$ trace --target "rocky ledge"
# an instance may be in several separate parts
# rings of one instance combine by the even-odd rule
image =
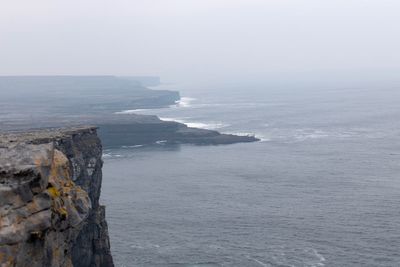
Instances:
[[[230,144],[246,142],[255,142],[260,140],[257,137],[249,135],[238,135],[221,133],[217,131],[205,129],[193,128],[181,123],[173,121],[164,121],[153,115],[140,115],[136,114],[122,115],[111,114],[113,115],[88,115],[60,117],[44,117],[39,121],[32,122],[27,119],[15,120],[12,124],[2,125],[0,119],[0,133],[17,129],[21,131],[35,127],[42,128],[74,127],[82,124],[98,126],[98,133],[103,145],[106,149],[124,146],[153,144],[160,141],[167,144],[182,144],[211,145]]]
[[[44,130],[16,133],[0,134],[0,266],[102,266],[107,267],[113,265],[110,247],[104,206],[99,205],[99,201],[102,179],[102,146],[95,127],[80,127],[78,128]]]
[[[111,148],[124,146],[153,144],[158,142],[162,142],[166,144],[183,144],[206,145],[218,145],[260,141],[255,136],[247,135],[242,135],[224,134],[217,131],[205,129],[193,128],[181,123],[173,121],[163,121],[155,116],[135,115],[124,115],[116,118],[113,117],[107,120],[103,116],[102,120],[96,123],[99,127],[99,135],[102,140],[103,144],[106,148]]]

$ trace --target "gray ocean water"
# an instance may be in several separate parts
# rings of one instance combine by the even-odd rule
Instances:
[[[105,151],[104,181],[102,192],[102,203],[106,205],[113,256],[117,266],[256,266],[400,266],[400,90],[385,88],[301,89],[235,86],[215,87],[210,86],[201,90],[180,89],[184,98],[179,106],[165,109],[137,111],[142,114],[156,114],[163,118],[183,121],[198,126],[234,133],[253,133],[262,138],[262,142],[219,146],[169,146],[162,143],[141,147],[126,147]]]

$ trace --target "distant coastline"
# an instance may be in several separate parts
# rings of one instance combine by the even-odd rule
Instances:
[[[0,100],[0,104],[4,107],[0,119],[0,131],[24,130],[29,129],[65,127],[83,125],[93,125],[99,128],[99,133],[105,147],[126,146],[149,144],[162,140],[169,144],[182,144],[213,145],[260,141],[255,136],[240,136],[232,134],[222,134],[214,129],[204,129],[206,125],[185,123],[185,122],[162,120],[156,116],[135,114],[135,110],[165,108],[178,105],[189,106],[193,98],[181,97],[178,91],[149,89],[145,86],[155,86],[160,85],[160,77],[139,77],[93,76],[0,76],[0,92],[6,92]],[[18,97],[24,91],[24,97],[19,99],[18,103],[9,106],[10,100]],[[35,112],[27,114],[21,110],[35,110]]]

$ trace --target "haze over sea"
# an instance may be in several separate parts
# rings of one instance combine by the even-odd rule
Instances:
[[[209,86],[200,90],[172,87],[181,91],[184,104],[164,109],[136,111],[140,114],[155,114],[167,120],[177,120],[198,126],[230,133],[251,133],[262,139],[262,142],[217,146],[167,145],[161,141],[151,146],[124,147],[105,151],[105,159],[102,201],[107,207],[107,216],[116,266],[357,266],[400,266],[400,91],[389,87],[378,90],[365,87],[341,88],[275,88],[250,86]]]

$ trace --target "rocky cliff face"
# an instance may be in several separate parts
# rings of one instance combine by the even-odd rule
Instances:
[[[45,130],[26,133],[0,134],[0,266],[102,266],[107,267],[113,265],[105,217],[105,208],[99,205],[99,201],[102,178],[102,147],[95,128],[86,127],[66,130]]]

